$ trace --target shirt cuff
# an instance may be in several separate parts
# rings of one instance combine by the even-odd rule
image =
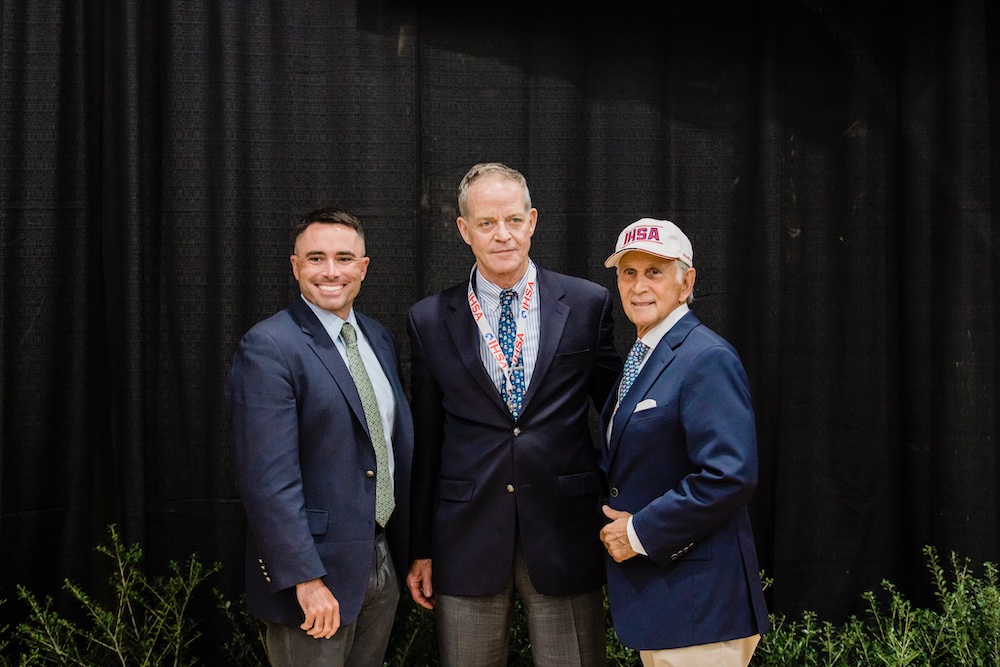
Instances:
[[[629,541],[632,548],[636,553],[644,556],[648,556],[648,554],[638,537],[633,525],[634,516],[629,516],[627,523],[627,532]]]

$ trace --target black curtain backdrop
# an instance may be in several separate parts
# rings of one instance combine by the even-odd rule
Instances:
[[[692,237],[698,274],[695,312],[739,349],[750,376],[758,421],[762,477],[752,508],[762,566],[776,581],[768,596],[773,610],[795,614],[806,608],[834,621],[861,610],[860,593],[888,579],[919,600],[929,599],[922,544],[982,562],[998,560],[996,297],[1000,192],[1000,9],[989,0],[685,2],[456,2],[292,0],[264,2],[8,0],[0,4],[0,245],[3,279],[0,294],[0,598],[16,599],[15,584],[55,594],[66,576],[94,589],[106,580],[106,559],[93,551],[111,522],[144,548],[151,571],[194,552],[225,567],[213,584],[231,595],[242,589],[243,513],[229,472],[221,387],[237,340],[252,324],[286,305],[296,293],[288,265],[290,222],[324,204],[349,207],[366,223],[372,264],[357,307],[389,325],[408,359],[404,313],[416,299],[466,278],[473,258],[455,229],[457,183],[471,163],[504,160],[525,173],[540,217],[531,253],[538,264],[614,287],[614,273],[601,267],[621,227],[643,216],[670,218]],[[619,309],[615,336],[623,353],[635,334]],[[24,611],[9,601],[0,611],[9,618]]]

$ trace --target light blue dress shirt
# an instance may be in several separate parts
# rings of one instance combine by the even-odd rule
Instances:
[[[353,307],[345,321],[328,310],[323,309],[302,297],[305,302],[316,315],[333,341],[346,364],[348,364],[346,346],[340,335],[341,328],[345,322],[350,322],[356,331],[359,352],[375,392],[381,418],[388,454],[390,474],[394,475],[395,464],[392,437],[394,429],[396,403],[391,385],[377,357],[358,323]]]

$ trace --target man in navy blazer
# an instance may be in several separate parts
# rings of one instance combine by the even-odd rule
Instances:
[[[682,667],[687,666],[746,667],[768,622],[747,506],[758,480],[755,423],[747,378],[737,353],[723,338],[700,323],[688,307],[695,280],[691,242],[673,222],[644,218],[624,228],[605,267],[615,267],[623,309],[637,329],[637,339],[630,352],[617,390],[607,400],[600,423],[607,438],[603,461],[610,497],[604,511],[610,522],[599,532],[608,554],[608,593],[615,628],[623,644],[639,650],[644,667]]]
[[[588,406],[601,407],[622,366],[612,340],[611,300],[607,290],[593,283],[536,267],[528,256],[537,216],[522,174],[500,163],[483,163],[472,167],[460,183],[458,229],[477,260],[469,280],[416,303],[409,312],[408,328],[412,353],[412,403],[415,425],[411,569],[406,581],[416,603],[435,610],[442,664],[446,667],[506,666],[513,595],[518,593],[526,612],[535,665],[604,665],[606,658],[602,601],[603,555],[597,532],[602,524],[599,455],[588,426]]]
[[[321,665],[381,666],[400,594],[401,568],[407,567],[409,483],[412,460],[412,419],[400,378],[398,357],[390,331],[352,308],[369,266],[361,223],[350,212],[329,208],[308,213],[293,230],[292,270],[302,293],[289,307],[254,326],[240,341],[226,385],[226,404],[236,478],[248,520],[246,556],[246,598],[249,611],[266,622],[268,655],[272,665],[283,667]]]

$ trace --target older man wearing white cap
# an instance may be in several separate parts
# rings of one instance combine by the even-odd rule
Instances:
[[[637,335],[616,392],[610,396],[601,415],[606,441],[603,460],[610,497],[603,510],[610,521],[599,534],[608,553],[608,594],[615,628],[623,644],[639,650],[644,667],[682,667],[687,666],[746,667],[768,622],[747,506],[758,482],[755,422],[747,378],[737,352],[728,342],[700,322],[689,308],[695,281],[692,246],[686,235],[670,221],[643,218],[623,229],[605,267],[617,269],[617,282],[625,315],[636,325]]]

